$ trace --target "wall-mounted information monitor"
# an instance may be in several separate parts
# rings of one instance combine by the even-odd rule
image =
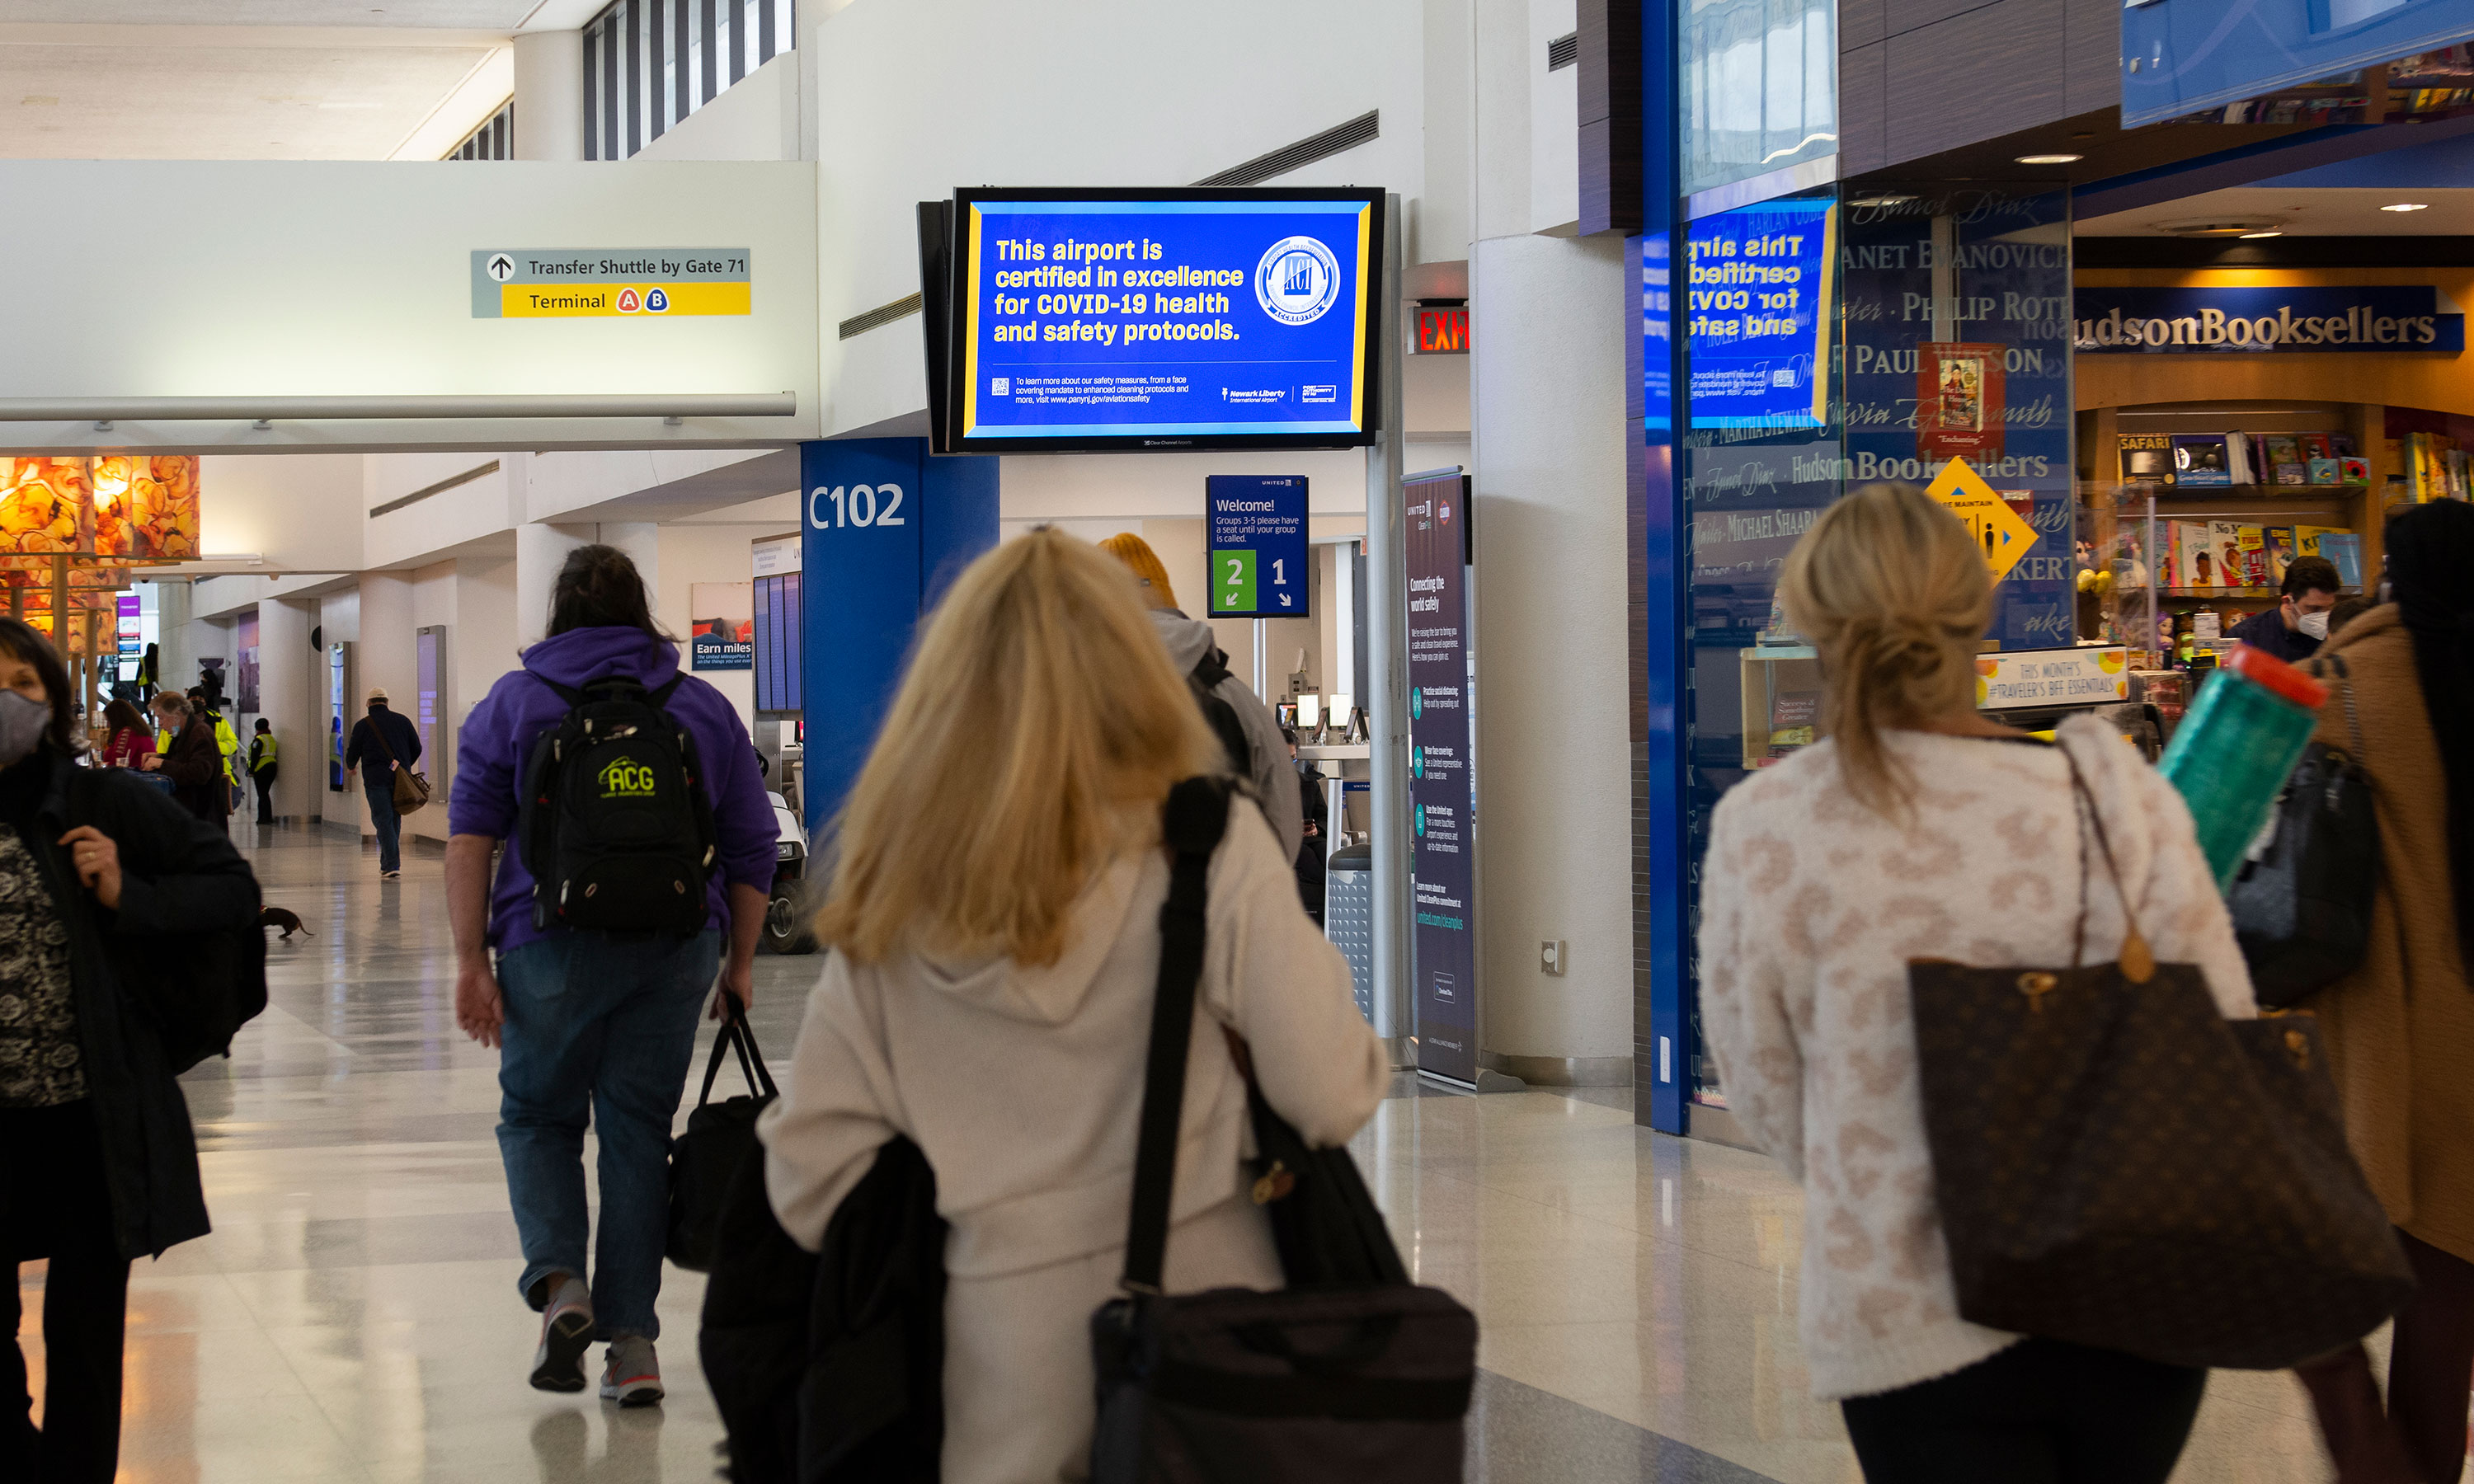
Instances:
[[[1342,447],[1374,441],[1383,195],[1374,189],[975,189],[957,191],[952,223],[946,445],[955,452]]]

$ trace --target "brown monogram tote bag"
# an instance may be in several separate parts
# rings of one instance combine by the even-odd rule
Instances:
[[[2410,1270],[2383,1211],[2346,1148],[2315,1019],[2299,1014],[2247,1021],[2223,1019],[2196,965],[2157,964],[2133,920],[2115,963],[2083,965],[2092,837],[2119,892],[2120,881],[2094,801],[2073,760],[2073,785],[2080,812],[2081,901],[2071,967],[1984,969],[1926,960],[1908,966],[1922,1093],[1939,1208],[1963,1318],[1989,1328],[2115,1350],[2159,1361],[2206,1367],[2283,1369],[2361,1338],[2396,1311],[2413,1289]]]

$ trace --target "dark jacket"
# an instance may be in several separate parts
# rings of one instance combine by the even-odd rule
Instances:
[[[175,782],[174,799],[199,820],[219,824],[230,814],[230,792],[225,778],[223,756],[210,721],[194,710],[163,754],[159,771]]]
[[[2324,641],[2299,631],[2286,628],[2280,608],[2270,608],[2237,624],[2229,633],[2231,637],[2251,645],[2288,663],[2299,663],[2316,653]]]
[[[119,1252],[125,1258],[155,1254],[209,1232],[194,1136],[184,1099],[133,989],[143,976],[181,973],[181,935],[230,930],[254,922],[260,897],[253,873],[216,825],[192,818],[160,792],[121,771],[82,769],[57,755],[30,846],[49,875],[69,930],[72,989],[85,1072],[104,1155]],[[56,842],[70,826],[69,790],[73,779],[82,792],[81,818],[116,842],[123,874],[120,907],[108,911],[78,882],[66,852]]]
[[[372,703],[366,715],[355,725],[349,741],[344,761],[346,768],[358,766],[366,787],[392,787],[389,749],[393,754],[392,761],[410,768],[421,757],[421,742],[411,719],[395,712],[383,702]],[[382,736],[385,747],[377,745]]]

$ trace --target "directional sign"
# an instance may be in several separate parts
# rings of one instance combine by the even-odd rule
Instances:
[[[2036,531],[1962,459],[1953,458],[1946,464],[1926,491],[1964,521],[1997,583],[2004,579],[2035,544]]]
[[[1206,534],[1211,571],[1208,612],[1211,617],[1310,617],[1308,598],[1307,477],[1303,476],[1235,476],[1206,475]]]
[[[522,318],[743,316],[752,314],[752,255],[746,248],[667,249],[597,250],[473,250],[471,254],[472,314],[473,318]]]

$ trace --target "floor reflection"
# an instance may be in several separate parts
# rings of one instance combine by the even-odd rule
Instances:
[[[299,911],[316,936],[270,945],[271,1006],[224,1061],[186,1078],[215,1232],[133,1274],[122,1484],[335,1480],[365,1484],[696,1484],[714,1478],[721,1428],[693,1359],[701,1278],[670,1272],[660,1304],[667,1404],[637,1412],[525,1387],[536,1321],[513,1290],[520,1265],[495,1140],[496,1060],[455,1032],[440,858],[412,847],[400,882],[379,883],[374,853],[336,834],[239,826],[272,900]],[[1422,1095],[1405,1085],[1359,1138],[1354,1150],[1419,1280],[1451,1289],[1480,1314],[1483,1379],[1471,1425],[1470,1479],[1495,1484],[1633,1482],[1851,1484],[1857,1476],[1834,1408],[1811,1400],[1795,1336],[1801,1199],[1766,1159],[1637,1130],[1620,1092]],[[2179,1484],[2313,1484],[2326,1477],[2298,1391],[2284,1376],[2219,1376]],[[756,1028],[775,1065],[787,1063],[814,959],[760,959]],[[40,1264],[21,1271],[29,1319],[20,1341],[39,1373]]]

